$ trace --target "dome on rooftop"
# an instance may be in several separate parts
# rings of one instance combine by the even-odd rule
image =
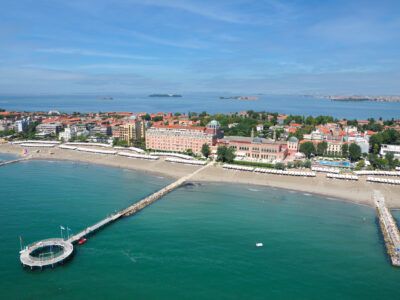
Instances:
[[[128,119],[136,120],[138,118],[136,116],[132,116]]]
[[[220,128],[220,125],[218,121],[214,120],[213,120],[207,124],[207,127],[212,128]]]
[[[295,136],[291,136],[288,140],[290,142],[298,143],[297,142],[299,141]]]

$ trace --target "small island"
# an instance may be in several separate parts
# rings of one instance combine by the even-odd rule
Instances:
[[[178,94],[152,94],[147,97],[182,97],[182,95]]]
[[[219,97],[219,99],[224,100],[259,100],[259,98],[258,97],[244,96],[235,96],[231,97]]]
[[[110,100],[114,100],[114,98],[112,97],[101,97],[97,99],[103,101]]]

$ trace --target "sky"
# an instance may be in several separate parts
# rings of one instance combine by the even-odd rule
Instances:
[[[102,94],[106,95],[119,94],[211,92],[221,93],[319,94],[400,95],[400,1],[336,0],[212,0],[112,0],[78,0],[3,0],[0,12],[0,94]]]

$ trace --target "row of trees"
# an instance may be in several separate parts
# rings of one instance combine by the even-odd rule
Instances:
[[[309,159],[311,156],[320,155],[324,155],[326,152],[328,148],[328,144],[327,143],[323,141],[318,144],[316,149],[313,142],[306,142],[300,145],[300,152],[304,153]],[[348,146],[348,144],[343,144],[342,147],[342,153],[343,157],[352,159],[350,160],[352,161],[356,161],[360,159],[361,155],[361,150],[360,146],[354,143],[353,143]]]

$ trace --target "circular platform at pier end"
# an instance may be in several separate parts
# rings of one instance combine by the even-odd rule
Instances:
[[[20,251],[20,260],[23,266],[27,266],[31,268],[43,268],[48,266],[53,267],[58,264],[68,259],[72,255],[74,247],[71,242],[57,238],[52,239],[48,239],[36,242],[28,246],[23,250]]]

